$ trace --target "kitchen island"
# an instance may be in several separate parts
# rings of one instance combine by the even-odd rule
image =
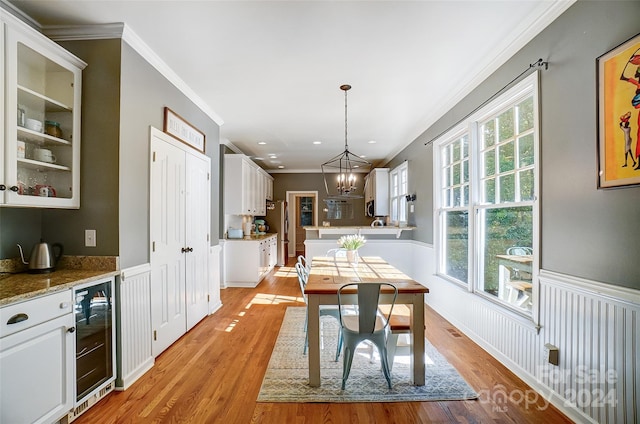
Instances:
[[[326,235],[337,235],[339,236],[353,234],[379,236],[387,236],[392,235],[399,239],[403,231],[412,231],[415,227],[406,226],[402,227],[394,226],[305,226],[304,229],[306,230],[307,238],[316,238],[321,239]]]

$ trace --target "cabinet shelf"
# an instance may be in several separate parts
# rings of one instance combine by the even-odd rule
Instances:
[[[58,171],[63,171],[70,172],[72,168],[65,166],[49,163],[23,158],[18,158],[17,161],[22,167],[39,171],[45,170],[49,171],[53,170]]]
[[[66,140],[49,135],[44,133],[40,133],[23,127],[18,126],[17,130],[19,139],[20,140],[41,145],[46,146],[58,146],[62,145],[69,146],[71,145],[71,141]]]
[[[44,101],[45,109],[44,107],[45,112],[72,112],[73,108],[69,106],[50,98],[24,86],[18,85],[19,94],[21,92],[27,95],[27,99],[30,96],[36,99],[31,99],[31,100],[40,101]],[[25,100],[27,102],[30,100]]]

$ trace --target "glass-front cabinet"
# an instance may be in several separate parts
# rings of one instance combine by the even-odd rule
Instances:
[[[81,73],[86,64],[47,38],[11,17],[3,14],[4,40],[5,120],[4,125],[3,170],[0,174],[0,204],[7,206],[27,206],[57,208],[80,208],[80,133]]]

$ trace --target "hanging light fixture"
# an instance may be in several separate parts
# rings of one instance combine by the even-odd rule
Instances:
[[[368,173],[372,167],[371,163],[350,152],[348,147],[347,116],[347,91],[351,89],[350,85],[346,84],[339,87],[344,91],[345,99],[345,148],[343,152],[321,165],[326,190],[328,198],[363,198],[363,175]],[[359,179],[357,174],[362,175]]]

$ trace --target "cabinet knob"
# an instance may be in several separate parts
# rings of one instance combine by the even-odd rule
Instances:
[[[188,251],[187,248],[183,248],[185,247],[181,248],[181,252],[184,253],[186,253]]]
[[[4,184],[0,184],[0,191],[2,191],[6,190],[6,186]]]
[[[11,185],[10,190],[14,192],[18,192],[19,191],[19,187],[17,186],[12,186]]]

